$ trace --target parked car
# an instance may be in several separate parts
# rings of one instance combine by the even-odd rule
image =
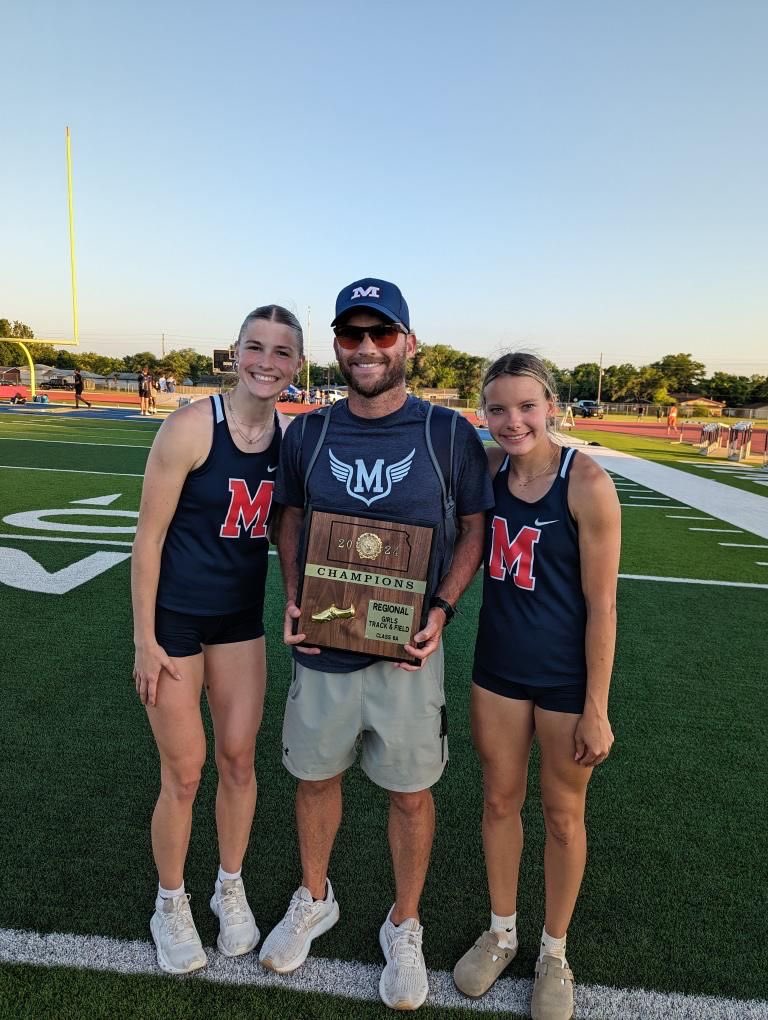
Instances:
[[[343,399],[347,394],[334,388],[324,388],[322,391],[324,398],[328,403],[334,403],[338,400]]]
[[[65,379],[61,377],[52,377],[42,382],[41,381],[39,388],[46,390],[53,389],[74,390],[74,382],[68,379]]]
[[[572,407],[574,415],[584,417],[594,417],[601,419],[604,417],[605,411],[604,405],[600,404],[593,400],[578,400]]]

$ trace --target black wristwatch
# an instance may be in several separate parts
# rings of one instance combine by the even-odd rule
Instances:
[[[429,608],[438,608],[444,611],[446,619],[446,625],[450,622],[456,613],[456,608],[449,602],[437,595],[430,597]]]

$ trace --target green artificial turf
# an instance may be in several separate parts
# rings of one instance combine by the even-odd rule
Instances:
[[[761,943],[766,907],[761,840],[768,804],[763,670],[768,591],[735,588],[723,589],[624,580],[619,585],[619,640],[610,711],[617,739],[613,755],[595,772],[589,799],[590,862],[570,933],[569,958],[580,982],[737,997],[766,997]],[[0,927],[93,934],[146,941],[156,881],[149,845],[149,819],[158,789],[157,752],[133,687],[128,559],[63,597],[2,588],[3,704],[0,727],[3,839],[0,843]],[[446,635],[446,689],[450,718],[451,765],[435,789],[439,826],[422,906],[428,966],[448,970],[487,924],[489,910],[480,843],[481,777],[469,735],[468,702],[480,582],[476,579]],[[14,967],[0,973],[0,1017],[5,987],[19,992],[27,1010],[13,1016],[209,1016],[214,1002],[227,1004],[227,1015],[313,1017],[385,1015],[381,1007],[264,990],[212,988],[204,983]],[[265,716],[257,750],[260,801],[244,872],[251,900],[263,933],[280,918],[299,877],[292,804],[294,783],[279,761],[282,712],[291,666],[282,639],[282,590],[275,556],[270,558],[266,608],[269,684]],[[318,955],[379,964],[377,931],[393,897],[386,833],[386,798],[355,767],[345,780],[345,815],[330,868],[343,920],[314,947]],[[626,511],[624,515],[623,572],[743,580],[755,578],[754,560],[716,545],[720,536],[695,534],[660,511]],[[137,510],[140,479],[8,471],[2,473],[3,515],[16,510],[66,506],[71,499],[122,492],[115,508]],[[543,918],[542,825],[538,802],[537,755],[534,748],[525,815],[526,836],[519,898],[520,953],[508,973],[530,978]],[[206,906],[218,860],[213,819],[215,771],[209,758],[197,803],[186,880],[203,943],[214,944],[217,924]],[[9,541],[53,571],[90,553],[96,547]],[[47,460],[51,445],[0,443],[1,463],[11,447],[24,447],[30,464]],[[124,450],[95,447],[106,468],[123,469]],[[692,942],[707,967],[694,967],[679,945]]]

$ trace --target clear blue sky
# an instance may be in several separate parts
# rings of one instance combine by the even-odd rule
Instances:
[[[566,367],[585,360],[648,362],[668,352],[691,352],[713,370],[768,373],[768,123],[768,4],[763,0],[603,0],[312,2],[63,3],[30,1],[7,8],[0,21],[3,43],[2,158],[0,168],[0,316],[26,320],[40,337],[71,336],[64,144],[64,125],[72,129],[82,346],[114,355],[145,349],[190,345],[205,352],[230,340],[248,309],[274,300],[312,318],[313,356],[331,360],[330,323],[336,291],[358,276],[375,275],[395,280],[405,292],[419,338],[486,355],[514,345],[533,349]]]

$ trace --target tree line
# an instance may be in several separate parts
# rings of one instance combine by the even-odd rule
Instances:
[[[705,396],[737,407],[768,399],[768,377],[755,374],[749,376],[718,372],[707,378],[704,364],[695,360],[690,353],[667,354],[659,360],[643,366],[626,363],[604,367],[600,384],[600,366],[595,362],[580,363],[572,369],[563,369],[545,359],[554,378],[561,401],[598,398],[610,402],[638,402],[671,403],[673,394],[687,393]],[[34,361],[63,369],[79,368],[101,375],[109,375],[116,372],[138,372],[145,363],[153,374],[172,372],[178,381],[189,378],[195,383],[200,377],[213,373],[212,359],[189,348],[171,351],[161,358],[148,351],[117,358],[78,349],[55,349],[52,345],[35,342],[33,330],[24,323],[0,318],[0,337],[12,337],[25,340]],[[462,352],[443,344],[419,344],[410,369],[409,384],[417,392],[423,389],[456,389],[467,403],[477,403],[487,359]],[[310,382],[311,386],[332,385],[340,380],[336,366],[311,363]],[[0,366],[24,365],[26,361],[18,345],[5,343],[0,338]]]

